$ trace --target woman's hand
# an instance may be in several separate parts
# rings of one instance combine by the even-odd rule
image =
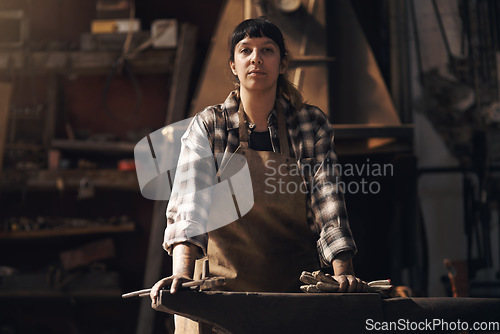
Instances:
[[[366,292],[367,290],[367,283],[359,278],[353,275],[338,275],[332,276],[328,274],[325,275],[330,276],[334,278],[339,284],[339,288],[337,292]]]
[[[181,275],[171,275],[173,276],[166,277],[158,281],[152,288],[150,292],[150,296],[152,303],[152,308],[156,308],[161,302],[159,298],[160,294],[160,290],[165,287],[170,287],[170,293],[175,294],[181,287],[181,283],[192,281],[192,279],[188,277]]]
[[[332,266],[333,266],[334,274],[332,277],[339,283],[339,287],[338,292],[362,292],[367,291],[367,283],[359,278],[355,277],[352,261],[352,256],[351,252],[342,252],[337,255],[333,261]]]
[[[172,253],[172,261],[173,265],[172,269],[173,275],[164,278],[158,281],[151,289],[150,296],[152,303],[152,308],[156,309],[160,305],[161,301],[159,299],[159,291],[165,287],[170,286],[170,293],[174,294],[180,289],[182,283],[192,281],[197,250],[197,246],[189,243],[180,243],[173,246]]]

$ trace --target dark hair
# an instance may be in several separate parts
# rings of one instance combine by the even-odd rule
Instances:
[[[255,37],[267,37],[273,40],[279,48],[280,54],[281,62],[289,62],[291,58],[290,54],[286,47],[283,35],[278,27],[265,17],[258,17],[260,18],[247,19],[236,26],[229,38],[229,57],[230,61],[234,62],[234,53],[236,45],[243,39],[246,37],[254,38]],[[285,74],[279,74],[277,86],[277,95],[282,94],[291,101],[295,108],[300,108],[304,102],[301,94],[287,78]],[[239,87],[239,82],[237,82],[237,86]]]

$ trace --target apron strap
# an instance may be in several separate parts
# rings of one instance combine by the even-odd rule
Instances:
[[[240,102],[238,111],[239,121],[239,138],[240,146],[247,148],[249,139],[248,138],[248,132],[245,119],[243,107],[242,103]]]
[[[278,136],[280,144],[280,153],[288,157],[290,156],[290,152],[289,148],[287,135],[286,130],[287,129],[286,124],[284,112],[282,105],[281,105],[278,100],[274,107],[277,109],[278,125]],[[238,109],[239,125],[239,142],[242,147],[248,147],[248,143],[249,141],[248,136],[248,132],[245,119],[243,107],[241,101]]]
[[[278,101],[277,100],[275,105],[277,110],[278,122],[278,133],[280,145],[280,153],[286,156],[286,157],[290,157],[289,144],[288,146],[287,130],[284,112],[283,108],[280,102]]]

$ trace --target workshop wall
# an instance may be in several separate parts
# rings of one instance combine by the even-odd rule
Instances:
[[[72,1],[50,0],[43,1],[17,0],[5,0],[0,3],[0,10],[23,10],[29,18],[30,22],[30,27],[29,31],[30,41],[39,47],[51,48],[55,48],[63,46],[76,48],[80,39],[81,32],[89,31],[90,27],[90,21],[96,17],[96,7],[94,1]]]
[[[447,292],[444,287],[447,281],[446,272],[443,262],[445,258],[462,261],[467,260],[467,243],[465,231],[464,206],[463,173],[427,173],[421,174],[418,181],[420,203],[423,213],[428,243],[429,265],[429,296],[445,296]],[[415,152],[418,158],[419,168],[446,168],[461,167],[457,157],[453,155],[443,138],[436,130],[435,126],[425,114],[422,109],[422,88],[420,79],[415,46],[415,34],[411,33],[410,38],[410,44],[412,48],[412,82],[414,102],[413,114],[415,125]],[[422,70],[426,72],[433,68],[438,70],[439,75],[453,81],[457,80],[450,74],[447,52],[445,46],[432,5],[431,1],[422,1],[415,7],[422,60]],[[459,11],[458,2],[453,0],[441,0],[437,1],[452,53],[457,56],[466,57],[461,48],[462,23]],[[486,237],[491,239],[493,259],[493,267],[482,270],[478,274],[477,278],[493,281],[497,281],[495,274],[498,270],[498,222],[496,210],[492,208],[491,229]],[[413,27],[409,21],[410,26],[409,30],[413,32]],[[473,252],[472,256],[477,257],[477,253]],[[432,109],[426,112],[433,113]],[[440,125],[446,126],[444,122]],[[466,135],[467,131],[461,134]]]
[[[37,62],[23,68],[4,56],[15,51],[7,48],[0,50],[2,61],[0,79],[13,85],[12,105],[24,110],[34,109],[14,122],[10,119],[6,124],[8,148],[4,169],[0,174],[3,184],[0,195],[0,264],[3,276],[12,267],[20,276],[0,280],[0,332],[25,333],[135,333],[139,309],[139,300],[120,300],[119,292],[136,290],[143,287],[146,260],[154,203],[141,196],[137,184],[134,171],[118,171],[118,160],[134,158],[129,146],[125,149],[98,153],[100,143],[135,143],[146,135],[164,125],[172,84],[171,72],[176,51],[161,53],[168,56],[159,62],[171,64],[157,72],[137,73],[137,80],[142,92],[142,105],[134,120],[127,122],[120,120],[134,112],[136,92],[127,75],[116,74],[106,97],[109,110],[103,109],[103,95],[109,70],[83,73],[70,69],[72,64],[52,63],[58,70],[53,72],[36,69]],[[29,22],[29,35],[24,52],[38,52],[48,56],[81,52],[81,34],[89,34],[92,20],[96,18],[96,1],[49,0],[45,1],[19,0],[0,1],[0,11],[23,10]],[[188,101],[192,94],[222,1],[163,1],[141,0],[136,3],[136,17],[141,19],[142,30],[149,31],[152,20],[175,17],[180,24],[191,23],[197,27],[196,52],[190,83]],[[60,262],[61,253],[72,250],[80,252],[90,243],[103,241],[103,237],[111,237],[113,247],[107,250],[109,258],[75,269],[62,270]],[[57,225],[96,227],[120,227],[121,221],[126,228],[119,233],[95,233],[65,236],[52,229]],[[80,141],[92,140],[98,145],[82,150],[65,147],[52,147],[53,139],[67,141],[71,136]],[[80,278],[92,278],[84,283],[101,287],[109,282],[111,287],[120,289],[84,293],[76,298],[71,294],[72,289],[80,290]],[[85,173],[96,175],[94,192],[85,199],[77,184]],[[158,313],[154,325],[160,334],[172,319],[168,314]],[[53,135],[46,136],[46,120],[50,107],[55,110]],[[169,257],[164,256],[161,275],[168,275],[171,267]],[[27,237],[6,232],[34,232]],[[35,112],[37,105],[41,106],[41,113]],[[0,31],[0,40],[5,37]],[[40,237],[44,233],[50,237]]]
[[[128,78],[117,74],[107,96],[109,111],[102,109],[102,98],[107,74],[82,75],[69,71],[58,75],[58,97],[54,134],[56,139],[67,139],[69,135],[66,122],[70,123],[76,139],[85,140],[91,138],[105,140],[134,142],[163,125],[169,100],[170,78],[165,74],[139,74],[138,80],[144,104],[133,122],[117,122],[108,112],[121,111],[114,116],[127,116],[134,112],[136,93]],[[75,187],[69,189],[59,185],[48,194],[42,192],[30,193],[25,191],[24,179],[20,177],[18,186],[6,194],[2,188],[0,218],[26,216],[34,221],[39,216],[58,215],[62,217],[75,216],[89,219],[128,210],[130,219],[136,222],[136,231],[115,239],[116,259],[109,265],[120,273],[121,288],[125,291],[137,290],[142,287],[152,210],[152,202],[144,199],[137,190],[98,191],[93,202],[76,200],[78,193]],[[419,194],[429,247],[429,296],[444,296],[446,292],[442,279],[446,274],[443,264],[443,258],[465,259],[467,246],[464,232],[462,176],[446,173],[437,175],[427,174],[419,176]],[[76,303],[72,300],[45,302],[39,298],[36,305],[40,310],[23,324],[19,324],[27,317],[22,311],[30,307],[31,297],[21,301],[15,298],[17,310],[6,304],[0,307],[0,324],[12,328],[52,333],[68,333],[74,330],[74,326],[81,326],[81,333],[98,333],[95,328],[101,326],[101,333],[134,333],[138,311],[138,301],[131,301],[118,303],[103,299],[97,309],[89,300]],[[412,166],[397,170],[398,175],[380,179],[385,189],[379,196],[348,197],[347,204],[352,220],[364,223],[352,227],[360,250],[357,265],[365,266],[358,271],[364,279],[378,279],[400,268],[391,268],[391,261],[396,255],[392,253],[392,243],[372,239],[375,234],[389,239],[387,231],[393,227],[390,222],[397,208],[397,200],[403,201],[405,182],[411,186]],[[2,0],[0,10],[23,9],[30,20],[29,41],[31,49],[40,51],[79,50],[81,34],[90,32],[90,21],[96,17],[95,1],[49,0]],[[149,30],[152,21],[161,18],[176,18],[179,22],[195,24],[198,28],[197,49],[188,96],[189,101],[193,95],[223,0],[168,1],[136,0],[136,17],[140,18],[142,30]],[[416,61],[415,34],[411,34],[414,111],[413,118],[415,125],[415,151],[420,167],[453,167],[459,164],[431,123],[417,108],[422,91],[420,85]],[[50,240],[32,242],[0,241],[0,265],[10,265],[22,271],[37,269],[43,275],[47,267],[44,261],[48,257],[57,259],[61,250],[81,246],[97,239],[84,237],[58,242]],[[447,76],[447,57],[430,1],[421,1],[416,8],[424,70],[436,67],[442,75]],[[33,80],[32,90],[30,73],[14,76],[7,71],[0,74],[0,78],[14,83],[13,105],[21,105],[35,101],[45,105],[49,103],[47,89],[52,79],[45,75],[37,75]],[[440,0],[439,4],[452,49],[459,55],[460,25],[455,0]],[[40,123],[18,124],[20,135],[32,142],[43,136]],[[495,269],[482,274],[489,278],[498,268],[498,225],[494,224],[492,231]],[[94,167],[109,167],[110,162],[115,167],[118,156],[93,157]],[[82,152],[70,152],[66,156],[72,168],[78,167]],[[46,165],[37,165],[38,157],[33,164],[5,165],[9,168],[46,169]],[[171,318],[163,314],[157,317],[156,326],[162,331]],[[366,164],[366,156],[344,157],[344,162]],[[372,157],[372,163],[390,163],[392,156]],[[379,60],[385,81],[389,79],[387,63]],[[169,264],[166,256],[164,263],[164,274],[168,273]],[[497,221],[498,212],[494,210],[492,221]],[[58,323],[60,328],[50,328],[50,323]],[[375,54],[382,58],[386,56],[378,50]],[[377,217],[374,213],[376,209],[382,212]]]
[[[456,174],[433,175],[421,175],[419,182],[419,193],[428,240],[429,258],[429,285],[428,292],[430,296],[445,296],[446,292],[441,279],[446,273],[442,262],[444,258],[464,259],[466,255],[465,235],[463,233],[463,212],[456,209],[462,206],[462,197],[461,176]],[[420,113],[414,111],[415,131],[415,151],[418,158],[419,167],[458,166],[457,161],[446,148],[441,137],[437,134],[428,120]],[[423,60],[425,71],[433,67],[438,67],[441,73],[447,74],[446,64],[447,56],[430,1],[427,1],[416,7]],[[457,10],[455,1],[439,1],[453,50],[458,51],[460,26],[457,20]],[[416,56],[413,52],[413,86],[415,99],[420,95],[420,84],[416,62]],[[412,40],[410,45],[414,45],[415,36],[411,35]]]

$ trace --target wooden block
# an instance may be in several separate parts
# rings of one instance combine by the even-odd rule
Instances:
[[[96,261],[112,258],[115,256],[115,250],[113,240],[110,238],[90,243],[82,247],[73,250],[65,251],[60,253],[60,258],[62,265],[64,269],[69,270],[79,267],[86,266]]]
[[[99,19],[122,18],[128,18],[130,15],[130,0],[96,0],[96,17]]]
[[[93,34],[110,33],[128,33],[129,30],[133,32],[138,32],[140,29],[140,19],[111,19],[109,20],[93,20],[91,23],[91,31]]]

